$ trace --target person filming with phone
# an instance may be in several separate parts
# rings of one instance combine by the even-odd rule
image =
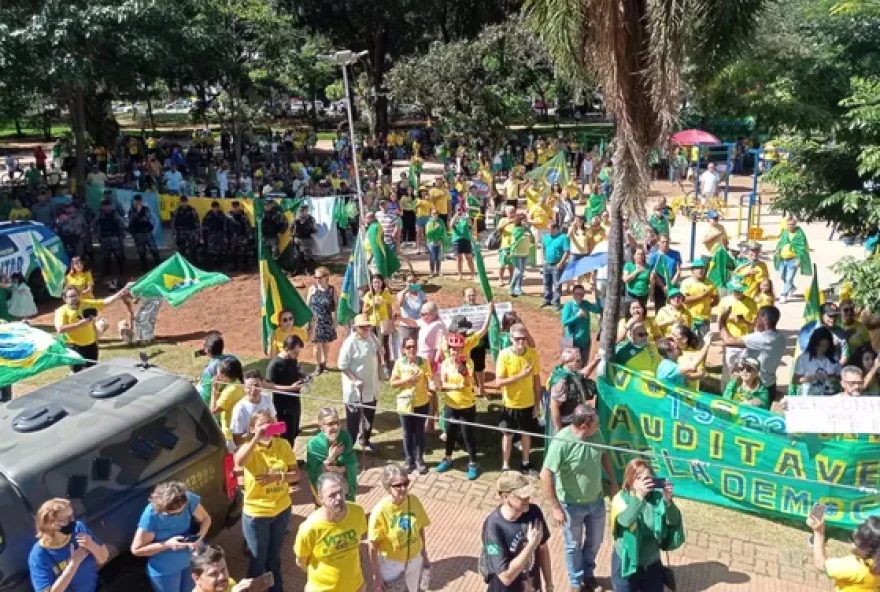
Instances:
[[[98,568],[107,562],[109,555],[107,547],[99,541],[83,522],[76,520],[71,503],[67,499],[55,498],[42,503],[36,514],[36,529],[37,539],[29,555],[28,564],[32,586],[34,590],[45,592],[94,592],[98,586]]]
[[[132,555],[147,558],[147,573],[155,592],[182,592],[190,590],[192,586],[190,563],[191,552],[201,545],[211,526],[211,518],[200,502],[200,496],[189,491],[183,482],[171,481],[158,484],[150,497],[150,502],[143,511],[130,548]],[[192,531],[197,525],[197,532]]]
[[[684,544],[684,531],[681,513],[673,500],[673,484],[667,480],[655,478],[649,463],[644,459],[638,458],[630,461],[625,468],[622,488],[612,500],[611,509],[611,522],[614,541],[611,570],[613,588],[614,592],[663,592],[665,584],[671,589],[675,589],[672,572],[662,564],[659,552],[673,550]]]
[[[286,431],[286,425],[282,422],[277,422],[267,410],[256,410],[250,419],[249,426],[252,437],[239,448],[235,455],[235,466],[244,469],[244,501],[242,521],[242,529],[249,553],[248,577],[255,578],[268,571],[273,574],[274,582],[270,592],[282,592],[282,576],[281,551],[290,520],[291,502],[289,487],[300,479],[295,454],[289,442],[280,436]]]
[[[834,582],[835,591],[875,591],[880,589],[880,516],[871,516],[860,525],[852,535],[852,545],[851,553],[843,557],[827,558],[825,547],[826,540],[825,531],[825,504],[815,504],[807,520],[807,525],[813,530],[812,543],[815,568],[823,573]]]

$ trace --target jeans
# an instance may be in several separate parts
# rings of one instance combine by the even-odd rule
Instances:
[[[420,466],[424,465],[423,457],[426,445],[425,432],[426,418],[413,415],[400,415],[400,420],[403,431],[403,447],[406,466],[418,465]],[[430,415],[430,403],[421,406],[412,408],[414,413],[420,415]]]
[[[663,575],[663,568],[662,564],[659,560],[645,568],[641,568],[636,572],[627,578],[621,577],[621,560],[615,549],[612,555],[611,576],[613,588],[614,592],[663,592],[664,588]]]
[[[782,278],[783,283],[782,296],[789,297],[794,289],[794,282],[797,272],[798,258],[793,258],[791,259],[782,259],[779,270]]]
[[[441,258],[441,244],[428,243],[428,247],[429,259],[430,273],[435,274],[440,274]]]
[[[355,405],[346,405],[346,428],[354,441],[369,445],[372,427],[376,412],[376,400],[370,402],[364,401],[363,405],[363,417],[364,419],[363,426],[360,420],[361,409]]]
[[[473,423],[476,421],[476,407],[474,406],[464,409],[454,409],[448,406],[444,410],[444,416],[447,420],[446,425],[446,429],[445,456],[451,459],[458,437],[459,430],[461,430],[464,442],[468,455],[470,464],[476,464],[476,440],[473,426],[469,425],[462,425],[454,421],[448,420],[458,420]]]
[[[562,271],[555,266],[545,262],[543,268],[543,300],[545,304],[553,304],[558,307],[561,300],[561,284],[560,279]]]
[[[274,582],[270,592],[283,592],[281,554],[285,536],[288,530],[291,513],[290,506],[274,517],[252,517],[242,514],[242,528],[250,556],[247,577],[253,578],[269,571],[273,574]]]
[[[522,295],[522,286],[526,263],[526,257],[516,256],[512,256],[510,260],[513,270],[510,281],[510,286],[509,290],[511,295]]]
[[[155,592],[189,592],[193,587],[192,572],[188,566],[186,569],[176,573],[160,576],[149,576],[151,584]]]
[[[606,517],[606,510],[604,497],[594,502],[583,504],[562,504],[566,517],[566,521],[563,530],[565,546],[566,565],[570,584],[574,589],[583,585],[585,580],[593,578],[596,565],[596,556],[603,542]]]

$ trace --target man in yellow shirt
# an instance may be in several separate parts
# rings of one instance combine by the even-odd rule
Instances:
[[[450,195],[441,176],[435,179],[435,187],[430,190],[429,193],[434,209],[436,209],[440,217],[448,228],[449,223],[448,218]]]
[[[679,288],[673,286],[668,290],[667,297],[667,303],[656,313],[655,324],[664,337],[669,337],[674,326],[680,324],[690,327],[692,324],[692,319],[690,313],[684,305],[684,296]]]
[[[361,506],[346,501],[348,484],[341,473],[327,472],[318,477],[316,489],[322,505],[309,516],[298,529],[294,545],[294,551],[297,565],[307,573],[307,583],[305,588],[306,592],[360,592],[363,588],[364,578],[360,562],[359,546],[368,529],[365,512]]]
[[[129,290],[133,283],[129,283],[120,291],[104,299],[82,299],[77,288],[67,287],[62,294],[65,304],[55,310],[54,321],[55,327],[57,332],[66,336],[67,340],[66,345],[78,353],[86,360],[83,365],[77,365],[71,366],[71,371],[75,373],[87,367],[94,365],[99,355],[97,332],[95,326],[99,310],[129,294]]]
[[[756,298],[760,291],[760,285],[765,279],[769,278],[769,272],[766,263],[760,260],[760,251],[761,247],[760,243],[754,242],[748,245],[746,249],[747,261],[736,267],[734,274],[746,288],[745,295],[752,299]]]
[[[708,333],[712,307],[719,303],[719,295],[716,287],[710,282],[706,280],[706,270],[705,263],[701,258],[691,263],[693,276],[683,280],[681,287],[681,292],[685,297],[684,303],[692,318],[692,329],[701,337]]]
[[[741,338],[752,332],[758,308],[753,299],[746,295],[747,287],[742,283],[731,280],[726,287],[731,293],[720,301],[720,312],[730,311],[726,325],[727,332],[733,337]],[[735,367],[737,361],[744,352],[744,348],[732,347],[724,347],[724,384],[729,376],[730,369]]]
[[[524,324],[515,324],[510,329],[512,345],[500,352],[496,364],[496,385],[501,389],[503,407],[500,427],[504,429],[519,430],[529,433],[539,433],[540,429],[537,422],[537,393],[541,391],[540,378],[540,362],[536,350],[527,346],[528,334]],[[522,470],[534,478],[538,477],[538,472],[531,468],[529,461],[531,439],[529,435],[523,434],[521,442],[522,446]],[[510,460],[514,434],[505,432],[502,438],[502,471],[510,470]]]
[[[712,255],[717,246],[723,246],[727,248],[729,241],[725,227],[721,224],[718,212],[714,211],[710,211],[707,215],[709,223],[709,227],[707,230],[702,242],[709,255]]]

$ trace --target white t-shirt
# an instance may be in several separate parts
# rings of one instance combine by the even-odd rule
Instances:
[[[712,197],[715,195],[719,182],[720,178],[717,173],[716,173],[707,170],[700,175],[700,192],[702,196]]]
[[[254,404],[246,397],[242,399],[234,406],[230,422],[230,430],[232,434],[237,435],[247,434],[249,430],[249,425],[250,419],[257,410],[266,410],[274,417],[278,417],[270,395],[263,393],[259,403]]]
[[[776,385],[776,373],[785,352],[785,337],[777,331],[764,331],[762,332],[755,332],[745,335],[742,339],[747,351],[746,357],[757,358],[760,363],[760,376],[763,386]]]
[[[361,401],[367,403],[375,401],[381,386],[379,371],[378,349],[379,345],[375,338],[371,336],[366,339],[362,339],[354,332],[344,340],[339,352],[337,367],[341,370],[348,370],[355,374],[363,383],[363,388]],[[342,376],[342,386],[344,403],[349,405],[358,403],[360,393],[352,380],[343,371]]]
[[[835,395],[838,391],[836,377],[840,375],[841,367],[839,363],[828,358],[812,358],[808,352],[803,352],[796,360],[794,373],[799,376],[813,375],[818,377],[809,382],[798,385],[798,394],[805,396],[828,396]]]

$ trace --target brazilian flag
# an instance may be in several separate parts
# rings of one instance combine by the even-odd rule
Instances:
[[[262,324],[262,340],[264,349],[268,349],[268,344],[273,332],[280,324],[279,316],[282,310],[288,310],[294,315],[294,326],[301,327],[309,323],[312,318],[312,313],[298,292],[292,285],[279,265],[263,247],[262,235],[263,207],[263,200],[254,200],[254,213],[257,224],[257,240],[259,260]]]
[[[569,174],[564,151],[560,151],[552,158],[543,165],[528,173],[528,177],[535,180],[543,180],[548,187],[554,183],[558,183],[564,187],[568,185],[569,181]]]
[[[206,272],[195,267],[178,252],[142,277],[131,287],[131,294],[137,298],[163,298],[173,307],[177,307],[196,293],[206,288],[226,283],[230,280],[226,275],[214,272]]]
[[[401,264],[398,258],[394,252],[386,247],[383,236],[382,225],[378,222],[373,222],[367,230],[367,238],[372,256],[372,265],[383,278],[387,279],[397,272],[401,269]]]
[[[63,289],[66,270],[65,264],[48,248],[41,243],[39,238],[31,231],[30,235],[33,253],[42,271],[42,275],[47,289],[50,295],[57,298],[61,297]]]
[[[794,364],[802,352],[806,350],[810,338],[814,330],[822,325],[821,318],[821,307],[824,303],[824,293],[819,289],[817,268],[814,264],[812,267],[812,279],[810,287],[805,293],[805,305],[803,315],[803,325],[799,332],[793,359],[791,375],[794,376]],[[797,395],[798,385],[793,383],[790,379],[788,395],[793,396]]]
[[[359,312],[361,307],[359,288],[369,284],[369,269],[363,243],[363,233],[358,233],[356,243],[348,263],[343,280],[341,292],[337,307],[337,322],[341,327],[350,323]]]
[[[708,266],[707,279],[720,290],[725,289],[732,276],[735,266],[735,262],[728,251],[721,245],[717,245],[714,250]]]
[[[481,252],[480,246],[478,241],[472,239],[474,261],[484,298],[489,302],[493,300],[493,295],[489,279],[487,275],[483,258]],[[492,312],[488,332],[489,342],[489,348],[494,360],[496,360],[501,348],[501,328],[496,315]]]

